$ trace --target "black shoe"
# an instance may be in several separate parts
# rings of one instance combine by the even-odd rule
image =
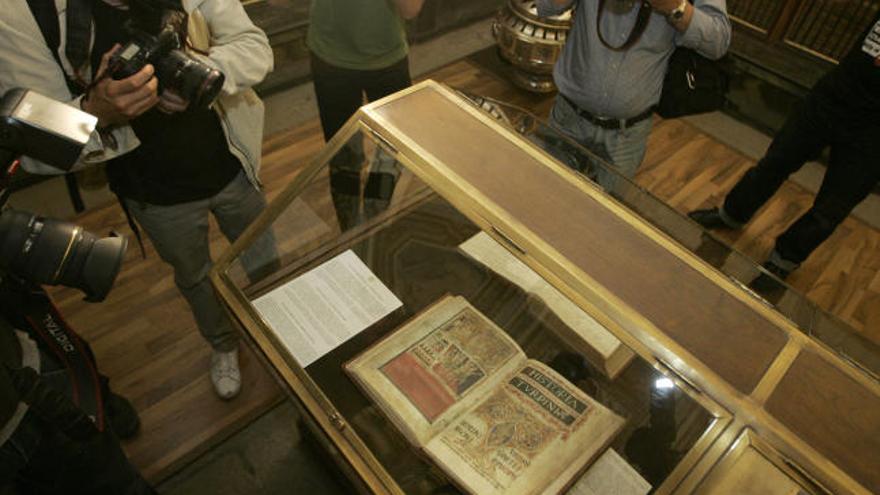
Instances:
[[[747,286],[756,293],[766,298],[771,298],[784,292],[784,285],[777,279],[765,273],[762,272],[753,280]]]
[[[771,261],[767,261],[762,264],[763,268],[777,277],[781,280],[785,280],[792,271],[782,267]]]
[[[131,403],[126,398],[111,392],[105,401],[105,409],[107,421],[110,427],[118,438],[124,440],[132,438],[137,434],[140,428],[140,420],[137,412]]]
[[[724,221],[720,213],[719,208],[711,208],[709,209],[695,210],[688,213],[688,217],[695,221],[703,227],[707,229],[734,229]]]
[[[787,270],[768,260],[762,265],[765,270],[775,276],[768,275],[767,273],[762,272],[749,284],[749,288],[769,300],[770,302],[775,304],[776,300],[785,292],[785,285],[779,281],[784,280],[790,274],[790,270]]]

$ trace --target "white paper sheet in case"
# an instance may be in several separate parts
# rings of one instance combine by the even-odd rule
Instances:
[[[253,304],[264,320],[275,332],[288,350],[301,366],[307,366],[393,311],[402,306],[402,302],[386,287],[352,251],[348,250],[264,295],[254,300]]]

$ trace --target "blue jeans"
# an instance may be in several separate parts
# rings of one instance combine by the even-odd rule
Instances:
[[[224,236],[233,243],[266,206],[264,195],[254,187],[242,172],[219,193],[208,199],[167,206],[152,205],[126,199],[126,204],[132,216],[148,235],[160,257],[174,268],[175,283],[190,306],[201,334],[216,351],[227,352],[237,348],[239,337],[210,283],[209,274],[212,264],[209,249],[209,213],[213,213]],[[278,265],[278,256],[273,235],[268,231],[241,255],[241,261],[251,280],[259,279],[261,275],[271,273]]]
[[[652,119],[648,118],[622,130],[607,129],[595,125],[578,115],[577,111],[566,99],[557,96],[551,115],[550,122],[552,126],[588,149],[610,165],[620,174],[631,179],[643,160],[646,150],[647,141],[652,125]],[[592,164],[591,170],[579,170],[595,181],[607,191],[613,191],[617,180],[617,174],[601,164]],[[571,162],[565,164],[572,166]]]

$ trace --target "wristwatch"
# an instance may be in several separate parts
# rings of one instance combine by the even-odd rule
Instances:
[[[679,6],[675,9],[670,12],[667,16],[671,22],[675,23],[679,21],[684,17],[686,10],[687,5],[689,0],[682,0]]]

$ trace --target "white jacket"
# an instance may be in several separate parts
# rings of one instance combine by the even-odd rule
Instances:
[[[263,104],[250,88],[261,81],[273,67],[273,56],[265,33],[250,21],[239,0],[183,0],[183,6],[190,15],[190,41],[196,48],[208,50],[210,56],[193,55],[223,72],[226,78],[221,93],[214,107],[220,117],[230,150],[243,164],[248,177],[255,187],[259,187],[258,175],[260,163],[263,126]],[[0,10],[0,93],[16,87],[29,89],[79,108],[81,97],[73,98],[66,84],[62,70],[43,40],[43,36],[25,0],[4,0],[4,8]],[[76,166],[80,168],[88,164],[103,162],[128,152],[141,145],[131,127],[126,125],[116,127],[111,131],[116,143],[115,149],[104,145],[97,131],[93,133]],[[67,0],[54,0],[58,11],[61,43],[59,54],[69,74],[70,68],[64,56],[64,48]],[[40,174],[59,174],[60,170],[32,159],[22,159],[22,166],[29,172]]]

